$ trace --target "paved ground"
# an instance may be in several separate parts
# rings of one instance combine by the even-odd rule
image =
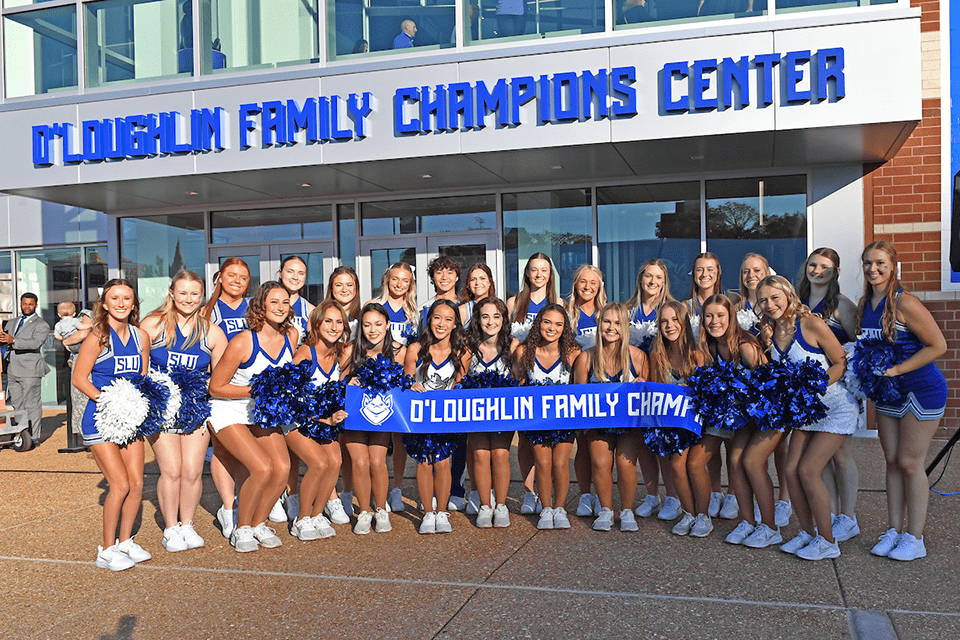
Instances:
[[[137,541],[154,554],[153,560],[117,575],[94,566],[105,484],[90,454],[58,454],[66,439],[63,412],[46,412],[45,435],[56,429],[37,449],[23,454],[0,449],[0,595],[0,638],[43,638],[148,639],[239,638],[769,638],[950,639],[960,637],[960,497],[932,495],[927,531],[928,558],[908,563],[876,558],[868,553],[884,525],[883,468],[878,442],[857,439],[855,449],[862,477],[858,511],[863,534],[841,545],[841,558],[811,564],[773,549],[751,550],[722,543],[735,522],[719,521],[713,535],[702,540],[672,536],[665,522],[641,521],[640,533],[593,532],[589,521],[572,517],[572,530],[537,532],[534,519],[517,515],[521,485],[511,487],[512,527],[479,531],[465,515],[452,515],[453,535],[418,537],[411,464],[405,489],[409,509],[393,519],[394,532],[357,537],[344,524],[333,539],[303,543],[282,532],[283,548],[237,555],[214,526],[217,497],[208,474],[197,529],[208,543],[204,549],[173,554],[163,551],[155,493],[158,470],[148,447],[146,488]],[[952,461],[937,489],[960,492],[960,463]],[[793,536],[798,528],[793,519],[785,534]]]

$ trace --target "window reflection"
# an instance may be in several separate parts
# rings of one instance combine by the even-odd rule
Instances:
[[[212,213],[211,218],[212,237],[214,244],[231,243],[262,243],[266,237],[272,241],[332,238],[332,205],[316,205],[315,206],[269,209],[255,209],[236,211],[221,211]]]
[[[569,36],[600,32],[605,29],[605,8],[603,0],[478,0],[469,2],[465,10],[464,25],[470,28],[465,34],[465,42],[476,44],[485,43],[492,40],[498,42]]]
[[[477,196],[463,196],[365,203],[361,205],[362,219],[362,233],[366,236],[377,236],[401,234],[452,232],[460,232],[496,229],[496,211],[495,198],[491,193]]]
[[[330,59],[354,58],[373,53],[381,54],[397,52],[402,53],[409,49],[428,50],[455,46],[455,6],[453,0],[335,0],[328,5],[328,38]]]
[[[78,87],[76,6],[71,5],[8,15],[4,18],[5,36],[4,54],[6,93],[8,97],[43,94]]]
[[[140,218],[124,218],[120,220],[121,243],[121,269],[124,277],[132,281],[141,300],[141,307],[148,312],[160,305],[168,289],[170,278],[182,269],[189,269],[203,275],[205,268],[205,248],[203,228],[203,213],[156,216]]]

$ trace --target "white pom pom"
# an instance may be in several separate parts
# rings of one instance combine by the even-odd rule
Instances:
[[[95,425],[102,438],[106,441],[121,445],[128,444],[136,439],[140,425],[145,421],[149,410],[149,404],[145,397],[130,380],[118,378],[102,389],[94,416]]]
[[[749,331],[754,326],[758,319],[758,317],[752,309],[742,309],[737,312],[737,319],[738,323],[743,330]]]
[[[575,339],[582,349],[586,350],[593,347],[596,343],[597,337],[595,332],[589,333],[576,335]]]
[[[691,316],[690,318],[692,333],[694,340],[696,340],[699,338],[700,328],[700,318],[697,314],[696,316]]]
[[[167,432],[171,430],[175,424],[176,418],[182,404],[182,396],[179,386],[175,384],[168,373],[157,370],[150,370],[148,377],[165,386],[168,390],[170,394],[163,416],[162,432]]]
[[[521,342],[525,340],[532,326],[532,322],[528,323],[515,323],[517,322],[511,324],[511,333],[514,338]]]
[[[637,347],[641,346],[646,339],[655,336],[657,332],[656,321],[633,321],[630,326],[630,344]]]
[[[860,380],[854,372],[851,364],[856,344],[854,340],[843,345],[846,355],[846,367],[844,373],[839,382],[849,390],[860,403],[867,399],[862,392]]]

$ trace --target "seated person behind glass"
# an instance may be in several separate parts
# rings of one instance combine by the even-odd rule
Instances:
[[[754,0],[700,0],[697,15],[700,16],[753,12]]]
[[[60,319],[56,324],[54,330],[54,338],[63,342],[65,347],[73,354],[78,353],[82,342],[92,326],[92,322],[89,311],[84,310],[77,314],[74,303],[67,301],[58,303],[57,312]]]
[[[369,52],[369,46],[368,41],[364,39],[359,39],[355,44],[352,50],[351,54],[358,54],[365,53]]]
[[[413,41],[417,31],[416,23],[413,20],[407,19],[401,23],[401,33],[396,36],[393,43],[393,49],[401,49],[414,47]]]
[[[657,19],[657,9],[654,0],[625,0],[621,6],[621,16],[618,24],[631,24],[655,20]]]

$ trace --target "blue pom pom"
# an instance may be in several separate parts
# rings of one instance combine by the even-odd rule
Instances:
[[[861,391],[868,398],[878,404],[894,404],[901,396],[899,377],[886,377],[882,375],[890,368],[905,361],[905,353],[901,343],[893,343],[881,338],[865,338],[857,341],[850,365],[859,381]]]
[[[169,389],[164,385],[149,377],[140,375],[136,375],[129,378],[134,385],[143,395],[149,404],[149,410],[146,418],[139,428],[140,434],[147,438],[160,432],[164,423],[163,416],[170,393]]]
[[[385,393],[395,388],[410,389],[414,382],[413,378],[404,374],[402,365],[393,361],[382,354],[378,354],[375,359],[369,358],[355,373],[356,380],[366,393],[373,394]]]
[[[465,375],[457,386],[457,388],[468,389],[484,389],[514,387],[519,386],[519,382],[510,376],[492,370],[488,370],[480,373]]]
[[[293,422],[303,401],[303,396],[306,385],[310,383],[312,363],[308,359],[296,364],[287,363],[280,367],[269,367],[262,372],[253,376],[250,381],[251,397],[254,401],[253,416],[254,422],[262,428],[276,428]]]
[[[181,408],[176,418],[174,428],[184,433],[191,433],[206,422],[210,416],[211,408],[209,389],[209,374],[205,371],[187,368],[177,365],[169,367],[168,372],[174,383],[179,387],[181,394]]]
[[[781,430],[803,427],[823,419],[828,412],[821,399],[827,388],[828,376],[820,364],[810,358],[799,362],[785,361],[768,363],[754,370],[749,377],[747,411],[760,430]]]
[[[416,328],[411,324],[408,323],[403,325],[398,342],[408,345],[418,341],[419,339],[419,335]]]
[[[453,455],[457,447],[457,434],[402,434],[402,441],[406,452],[419,463],[434,463],[439,462]]]
[[[331,381],[319,386],[311,383],[307,385],[295,421],[299,426],[301,433],[318,441],[326,441],[335,439],[342,431],[342,423],[334,424],[329,424],[322,422],[316,418],[328,419],[336,413],[344,409],[346,383],[339,381]]]
[[[645,445],[655,454],[663,457],[679,453],[687,449],[701,439],[700,435],[684,429],[672,428],[652,428],[644,430],[643,436]]]
[[[698,368],[688,379],[687,383],[692,392],[692,404],[701,417],[703,426],[730,431],[738,429],[749,423],[752,418],[747,411],[749,370],[739,368],[732,362],[718,361],[710,365]]]

